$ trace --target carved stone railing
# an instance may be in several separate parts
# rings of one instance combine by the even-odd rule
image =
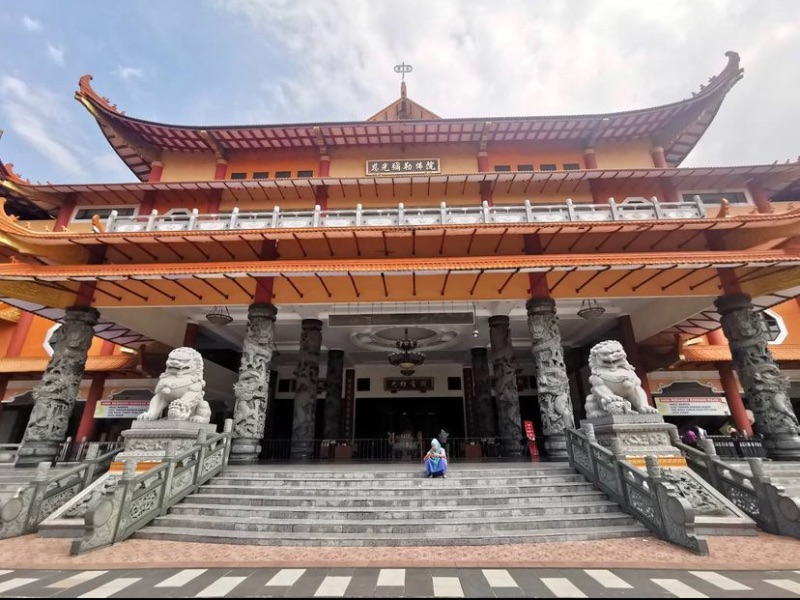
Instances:
[[[656,457],[647,456],[647,474],[628,463],[623,455],[600,445],[593,439],[593,429],[585,431],[570,429],[566,432],[567,448],[570,465],[584,475],[587,479],[604,492],[624,510],[636,518],[658,537],[702,555],[709,554],[706,539],[693,533],[695,513],[690,503],[678,494],[673,485],[662,478]]]
[[[22,444],[0,444],[0,464],[7,464],[12,463],[12,464],[16,461],[17,453],[21,445]]]
[[[760,528],[770,533],[800,538],[800,498],[792,496],[786,492],[785,488],[772,482],[765,472],[762,458],[750,457],[746,459],[750,469],[750,474],[738,469],[722,460],[716,454],[713,441],[706,438],[703,442],[704,451],[679,442],[673,444],[683,452],[690,467],[697,472],[756,522]]]
[[[38,465],[34,479],[28,483],[22,484],[13,497],[9,498],[0,508],[0,539],[4,539],[35,532],[39,524],[57,509],[83,490],[108,469],[114,457],[121,449],[117,448],[101,455],[98,453],[99,445],[93,443],[89,448],[84,462],[77,466],[53,474],[50,463],[44,461]]]
[[[104,490],[89,501],[84,517],[85,527],[84,537],[73,542],[71,549],[73,555],[109,545],[126,539],[157,517],[165,514],[174,505],[227,467],[231,446],[232,419],[227,419],[222,433],[208,436],[204,430],[199,431],[196,443],[188,450],[176,456],[176,442],[170,442],[162,464],[136,475],[136,461],[126,461],[121,477],[106,483]]]
[[[312,211],[282,211],[277,205],[271,212],[241,212],[235,207],[230,213],[214,214],[200,214],[196,208],[188,214],[160,215],[155,209],[148,215],[121,217],[113,210],[106,223],[105,232],[224,230],[363,227],[407,227],[437,225],[576,222],[609,222],[672,219],[698,219],[706,216],[703,203],[697,196],[693,202],[660,202],[655,198],[648,200],[631,198],[622,203],[615,202],[613,198],[603,204],[574,203],[571,199],[562,204],[536,204],[526,200],[523,205],[507,206],[490,206],[485,200],[481,205],[454,207],[441,202],[439,206],[427,208],[405,207],[403,203],[391,208],[365,208],[359,203],[354,210],[322,210],[318,204]]]

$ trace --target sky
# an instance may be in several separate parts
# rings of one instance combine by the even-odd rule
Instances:
[[[746,74],[728,96],[710,128],[683,166],[706,166],[783,163],[800,155],[800,2],[796,0],[658,0],[489,0],[129,0],[125,2],[86,0],[3,0],[0,21],[0,158],[33,182],[115,182],[136,180],[108,145],[92,116],[73,98],[80,76],[91,72],[95,89],[133,117],[176,124],[204,125],[364,120],[399,96],[399,77],[392,68],[401,61],[414,65],[407,79],[409,97],[444,118],[601,113],[643,108],[684,99],[725,66],[725,51],[738,51]]]

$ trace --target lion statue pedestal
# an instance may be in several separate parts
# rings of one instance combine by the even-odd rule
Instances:
[[[680,451],[671,444],[679,439],[677,428],[673,425],[666,423],[656,409],[648,404],[647,396],[635,371],[628,361],[622,345],[616,341],[603,341],[592,347],[589,359],[591,392],[587,398],[585,407],[587,418],[581,421],[582,426],[587,423],[593,425],[597,443],[611,448],[613,439],[618,439],[621,444],[621,452],[627,456],[680,456]]]
[[[178,455],[192,447],[201,429],[210,434],[216,433],[216,425],[209,423],[211,412],[208,402],[204,400],[203,358],[195,349],[183,347],[172,351],[167,358],[165,371],[161,375],[147,411],[139,415],[130,429],[121,433],[125,441],[124,451],[116,457],[116,461],[137,460],[145,468],[162,460],[170,441],[176,441]]]

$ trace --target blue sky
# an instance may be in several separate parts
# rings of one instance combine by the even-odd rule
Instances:
[[[73,182],[134,180],[107,144],[92,117],[72,98],[81,74],[94,74],[94,88],[132,116],[159,121],[197,125],[349,120],[366,118],[398,96],[398,80],[391,67],[402,60],[415,65],[409,80],[409,96],[444,117],[562,114],[625,110],[675,101],[686,97],[725,65],[724,51],[738,50],[746,76],[731,92],[713,126],[684,165],[719,165],[782,162],[800,155],[800,69],[800,3],[795,0],[752,1],[748,0],[663,0],[658,3],[623,0],[557,2],[529,0],[406,0],[179,0],[108,2],[81,0],[4,0],[0,17],[0,55],[4,68],[0,76],[0,157],[33,181]]]

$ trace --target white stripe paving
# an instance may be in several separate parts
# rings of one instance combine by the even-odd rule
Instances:
[[[93,590],[78,596],[80,598],[107,598],[112,595],[139,581],[142,578],[120,578],[111,581]]]
[[[207,569],[185,569],[157,584],[153,587],[181,587],[207,571]]]
[[[14,572],[11,570],[0,570],[0,576],[4,576],[5,575]]]
[[[37,581],[37,578],[14,578],[7,581],[0,583],[0,593],[12,590],[17,588]]]
[[[651,581],[677,597],[684,598],[707,598],[708,596],[704,594],[684,583],[676,579],[652,579]]]
[[[266,586],[286,587],[290,587],[305,573],[306,569],[282,569],[266,583]]]
[[[765,582],[790,592],[800,595],[800,584],[792,580],[786,579],[773,579],[769,580],[765,580]]]
[[[506,569],[483,569],[482,572],[490,587],[495,588],[515,588],[519,586]]]
[[[693,575],[725,591],[744,591],[751,590],[752,588],[713,571],[688,571]]]
[[[68,589],[96,578],[108,572],[105,569],[100,571],[87,571],[81,572],[46,586],[49,588]]]
[[[608,570],[598,569],[583,570],[588,575],[605,588],[610,589],[633,589],[633,586],[626,582],[618,576]]]
[[[322,596],[327,597],[343,597],[352,578],[349,576],[326,576],[316,591],[314,595],[316,597]]]
[[[541,580],[550,590],[556,597],[565,598],[584,598],[588,597],[567,578],[542,578]]]
[[[229,593],[246,579],[246,577],[220,577],[220,578],[195,595],[195,597],[219,597],[227,595]]]
[[[390,586],[405,587],[405,575],[406,573],[405,569],[380,569],[376,586]]]
[[[459,577],[432,577],[433,585],[434,597],[464,597],[464,594]]]

